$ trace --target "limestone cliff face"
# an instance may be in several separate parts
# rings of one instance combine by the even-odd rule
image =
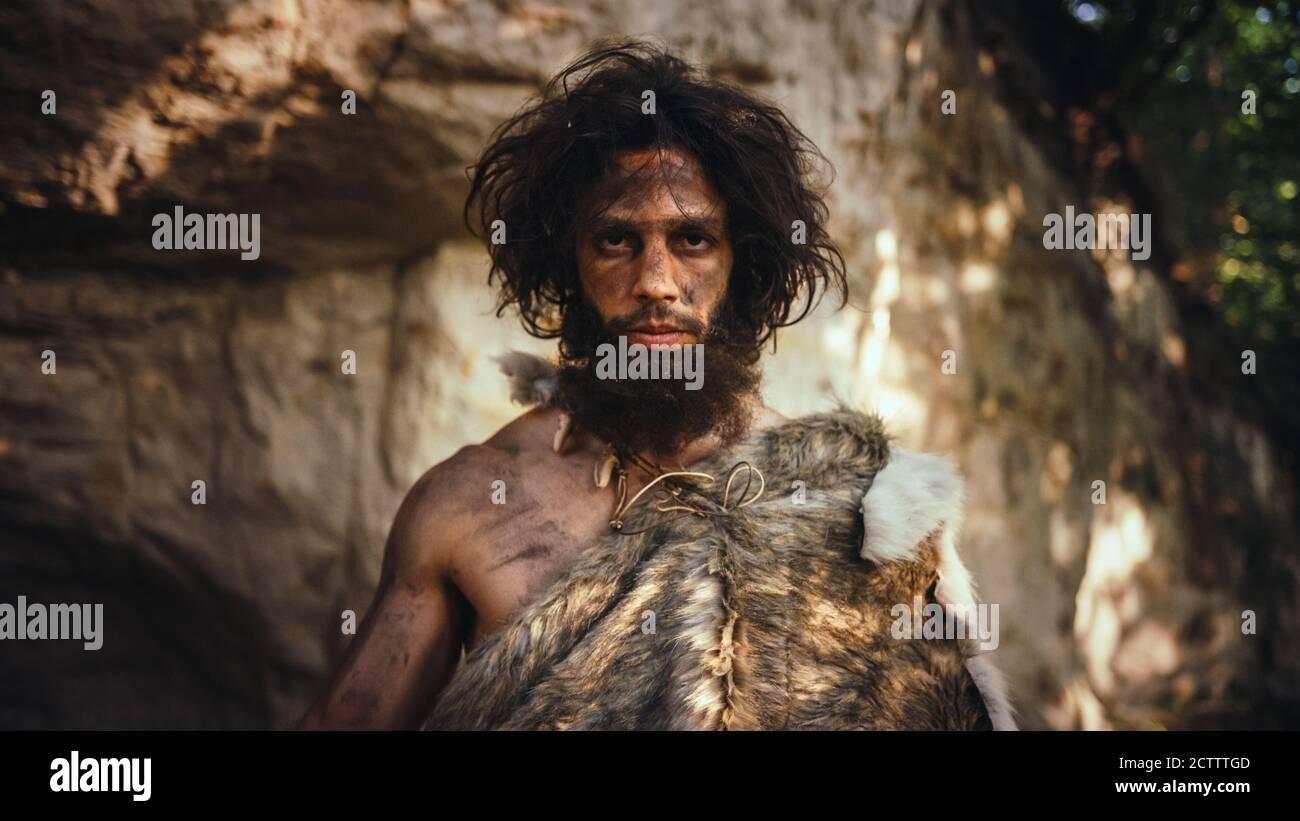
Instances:
[[[1271,725],[1295,708],[1297,604],[1293,489],[1266,433],[1192,379],[1198,364],[1170,288],[1153,263],[1042,249],[1042,214],[1103,204],[1082,196],[1060,161],[1064,140],[1023,114],[1050,97],[1012,41],[960,2],[480,3],[442,2],[174,2],[129,6],[99,1],[78,4],[14,3],[0,11],[0,94],[6,114],[0,156],[0,600],[104,601],[105,646],[94,654],[55,642],[0,645],[0,727],[284,727],[300,714],[345,645],[339,614],[368,607],[390,519],[407,487],[427,467],[496,429],[515,413],[488,357],[512,347],[547,353],[509,318],[494,318],[484,256],[459,228],[465,171],[494,127],[580,50],[600,37],[652,34],[718,75],[749,85],[780,103],[835,164],[833,233],[850,263],[852,305],[836,314],[827,307],[782,335],[764,387],[770,403],[787,415],[827,408],[835,396],[884,409],[905,445],[955,454],[969,477],[963,552],[986,600],[1001,605],[1001,650],[1025,727]],[[151,218],[180,204],[190,211],[261,214],[261,258],[242,262],[235,251],[154,251]],[[1241,635],[1241,610],[1258,612],[1260,635]],[[940,113],[942,90],[956,90],[956,114]],[[41,114],[42,91],[55,91],[56,113]],[[205,482],[206,505],[192,505],[193,482]],[[56,353],[55,373],[41,372],[45,350]]]

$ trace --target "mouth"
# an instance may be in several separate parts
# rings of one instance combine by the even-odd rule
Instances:
[[[671,345],[684,344],[689,340],[689,335],[680,329],[669,326],[644,326],[630,329],[626,334],[629,344],[640,344],[648,346],[655,345]]]

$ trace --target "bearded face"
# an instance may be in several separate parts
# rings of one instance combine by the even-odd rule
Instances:
[[[728,444],[743,435],[749,425],[760,379],[753,335],[745,332],[728,308],[727,287],[734,258],[726,231],[726,206],[693,157],[682,151],[649,149],[616,153],[613,172],[591,192],[584,207],[577,238],[578,271],[584,300],[565,315],[562,342],[561,386],[566,407],[581,427],[631,452],[669,457],[696,439],[712,434]],[[618,368],[610,379],[609,351],[660,355],[660,362],[685,361],[683,354],[696,357],[699,374],[695,379],[679,368],[651,377],[633,368]]]

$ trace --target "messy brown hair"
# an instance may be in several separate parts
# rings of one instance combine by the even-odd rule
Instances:
[[[758,350],[779,328],[800,321],[828,288],[839,292],[841,306],[848,297],[843,256],[829,238],[823,190],[811,181],[827,160],[782,111],[734,85],[702,77],[688,64],[655,46],[635,41],[601,45],[562,70],[529,105],[498,127],[470,175],[471,185],[464,211],[466,226],[479,237],[490,238],[497,219],[505,225],[506,242],[488,245],[492,263],[489,282],[500,286],[497,316],[515,305],[529,334],[542,338],[563,338],[579,312],[569,309],[582,304],[575,245],[583,195],[612,169],[615,152],[653,147],[682,149],[695,156],[726,204],[734,258],[726,313]],[[655,92],[655,114],[642,113],[643,91]],[[791,242],[794,221],[803,221],[805,243]]]

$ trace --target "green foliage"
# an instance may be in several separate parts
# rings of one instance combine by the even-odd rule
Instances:
[[[1161,216],[1175,259],[1186,262],[1187,277],[1233,326],[1252,338],[1277,342],[1300,338],[1300,0],[1257,2],[1194,0],[1087,2],[1067,2],[1071,15],[1108,45],[1121,44],[1125,51],[1118,86],[1118,114],[1144,141],[1146,167],[1166,209]],[[1244,111],[1246,91],[1254,92],[1254,114]]]

